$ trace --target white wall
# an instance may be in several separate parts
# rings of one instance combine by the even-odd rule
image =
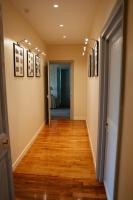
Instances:
[[[97,145],[98,127],[98,119],[99,101],[99,77],[95,77],[93,78],[87,77],[87,118],[87,123],[88,131],[92,148],[94,164],[96,165],[97,149]],[[111,0],[107,1],[105,0],[101,0],[101,2],[97,8],[97,12],[96,16],[93,20],[92,26],[92,30],[90,34],[90,37],[97,39],[99,38],[102,30],[113,8],[116,2],[116,0]],[[93,46],[93,42],[89,45]],[[89,61],[89,56],[88,59]]]
[[[74,72],[74,76],[73,74],[74,82],[74,94],[71,95],[73,95],[74,103],[73,102],[74,118],[76,120],[86,120],[86,80],[87,80],[86,73],[86,57],[84,56],[82,56],[82,50],[83,46],[81,45],[49,45],[47,46],[48,58],[50,60],[54,60],[61,61],[59,60],[69,61],[73,61],[74,63],[74,68],[73,66]]]
[[[25,78],[18,78],[14,77],[13,49],[13,43],[21,40],[25,38],[29,39],[34,46],[38,46],[40,49],[44,49],[43,42],[38,35],[34,30],[20,14],[9,0],[3,0],[3,14],[4,36],[5,63],[6,77],[7,97],[8,110],[9,122],[9,126],[11,145],[11,151],[13,164],[15,162],[22,152],[26,146],[31,140],[37,131],[44,121],[44,90],[43,69],[45,61],[43,55],[41,58],[41,71],[42,73],[41,78],[28,78],[26,71],[26,50],[25,53]]]
[[[90,140],[93,156],[93,158],[95,166],[96,166],[96,161],[97,149],[97,145],[98,127],[98,118],[99,100],[99,78],[97,77],[93,77],[95,78],[88,78],[87,81],[87,103],[88,101],[87,108],[87,126]]]

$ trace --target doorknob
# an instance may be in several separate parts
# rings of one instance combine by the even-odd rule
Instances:
[[[105,126],[106,127],[108,127],[108,123],[106,121]]]
[[[6,137],[6,139],[4,139],[2,143],[4,148],[7,148],[9,145],[9,141]]]
[[[105,126],[106,130],[108,127],[108,123],[106,121]]]

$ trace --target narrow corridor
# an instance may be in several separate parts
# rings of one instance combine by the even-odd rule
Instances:
[[[45,126],[28,152],[18,166],[14,174],[15,190],[16,195],[16,199],[23,200],[29,199],[50,200],[87,200],[106,199],[104,188],[104,186],[96,181],[95,175],[95,171],[92,158],[91,148],[88,139],[87,130],[86,126],[85,121],[56,120],[51,122],[51,126]]]

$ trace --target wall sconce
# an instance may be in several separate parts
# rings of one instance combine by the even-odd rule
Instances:
[[[46,56],[46,53],[44,51],[40,51],[39,49],[38,55],[41,55]]]
[[[83,47],[84,53],[86,50],[86,46]]]
[[[90,37],[86,38],[85,39],[85,44],[88,44],[89,40],[92,41],[98,41],[96,39],[92,38],[88,38]]]
[[[87,46],[83,46],[83,50],[82,54],[84,57],[87,47],[88,44],[91,49],[93,49],[93,47],[91,47],[90,43],[89,45],[89,41],[92,41],[97,42],[97,40],[93,38],[86,37],[84,40],[85,42],[83,43]]]
[[[19,45],[22,45],[20,44],[24,45],[31,46],[31,42],[29,40],[25,39],[22,40],[16,43]]]
[[[36,53],[37,55],[41,55],[41,54],[45,56],[46,56],[46,54],[42,49],[42,51],[37,47],[33,48],[29,50],[31,52],[32,51]]]
[[[42,55],[46,56],[47,54],[45,52],[41,52]]]
[[[32,44],[31,43],[28,39],[22,39],[24,40],[20,40],[20,41],[16,43],[20,46],[23,45],[23,46],[27,46],[25,47],[29,49],[30,52],[34,52],[35,54],[39,55],[43,54],[42,55],[46,56],[46,54],[42,49],[41,51],[38,47],[30,48],[29,48]]]

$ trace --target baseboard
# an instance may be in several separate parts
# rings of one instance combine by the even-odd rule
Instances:
[[[26,146],[24,149],[13,164],[12,163],[12,167],[13,171],[14,171],[20,162],[27,152],[37,137],[39,133],[40,133],[43,128],[45,124],[45,122],[43,122],[40,127],[36,132],[30,141]]]
[[[89,128],[87,123],[87,119],[86,122],[87,129],[88,135],[88,136],[91,147],[92,154],[94,166],[96,171],[96,159],[95,159],[93,147],[92,142],[90,136],[89,132],[90,134]]]
[[[82,117],[74,116],[74,120],[86,120],[86,118],[81,116]]]

